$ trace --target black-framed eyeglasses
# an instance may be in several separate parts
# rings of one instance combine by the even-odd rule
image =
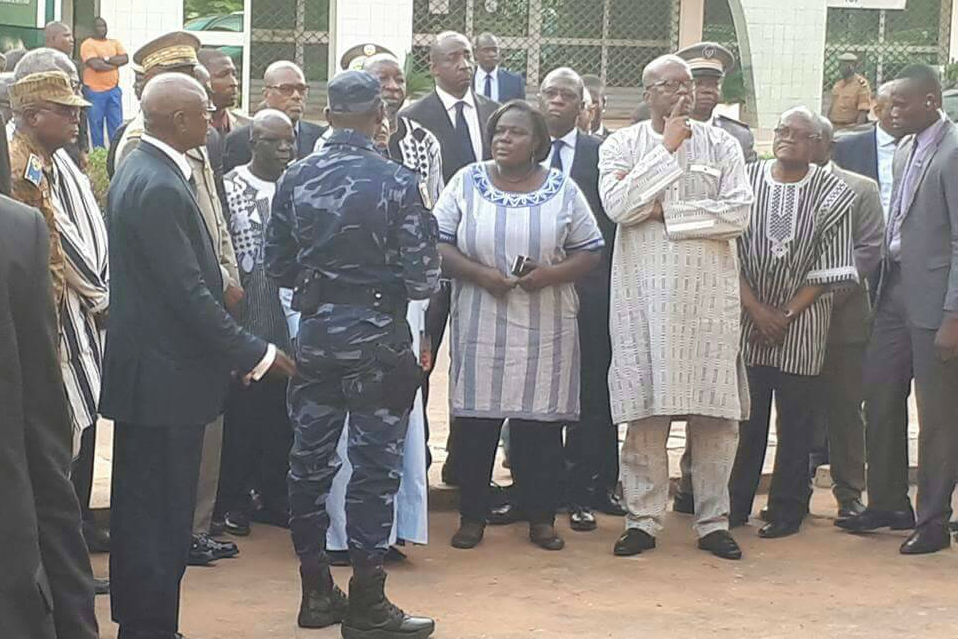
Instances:
[[[783,139],[795,141],[818,141],[822,139],[821,134],[803,132],[791,128],[787,126],[779,126],[774,129],[774,133],[776,137]]]
[[[305,96],[309,91],[309,86],[303,83],[283,83],[285,84],[273,85],[266,85],[267,89],[275,90],[287,97],[292,95],[297,92],[300,94]]]
[[[577,92],[571,90],[548,87],[541,91],[544,98],[551,99],[556,97],[560,97],[565,101],[570,102],[582,99]]]
[[[645,86],[646,89],[659,88],[663,89],[668,93],[676,93],[681,89],[685,89],[688,91],[692,91],[694,87],[694,81],[692,80],[683,81],[669,80],[662,80]]]

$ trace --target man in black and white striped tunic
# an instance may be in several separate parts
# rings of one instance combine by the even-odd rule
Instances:
[[[771,398],[775,396],[778,419],[778,441],[773,478],[769,496],[768,523],[758,532],[763,538],[780,537],[797,532],[807,509],[809,491],[808,458],[815,424],[816,404],[822,400],[818,377],[823,364],[832,308],[831,288],[858,281],[853,249],[851,207],[855,194],[837,177],[811,162],[820,134],[814,115],[802,106],[784,113],[775,132],[774,151],[776,159],[750,165],[749,172],[755,197],[749,228],[739,241],[743,314],[741,350],[747,367],[751,399],[751,418],[741,424],[738,450],[730,481],[731,524],[744,524],[750,513],[763,466],[768,434]]]

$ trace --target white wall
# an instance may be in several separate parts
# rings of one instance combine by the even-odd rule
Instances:
[[[768,136],[777,123],[779,115],[790,107],[802,104],[816,111],[821,103],[827,9],[823,0],[731,0],[730,4],[736,24],[743,61],[750,63],[752,79],[754,84],[759,136]]]
[[[329,68],[331,77],[340,69],[339,61],[343,53],[355,45],[367,43],[374,43],[389,48],[403,63],[412,46],[413,20],[413,0],[331,0],[330,33],[330,53]]]
[[[145,43],[165,33],[181,29],[183,24],[183,0],[100,0],[100,15],[106,20],[109,31],[108,37],[119,40],[126,49],[132,61],[132,54]],[[133,92],[134,74],[128,64],[120,69],[120,81],[123,92],[124,118],[128,118],[138,112],[138,105]]]
[[[958,61],[958,0],[953,0],[952,7],[952,13],[950,29],[950,60],[954,61]]]

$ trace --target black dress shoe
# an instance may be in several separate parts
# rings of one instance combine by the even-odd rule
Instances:
[[[407,556],[395,546],[390,546],[384,556],[384,562],[389,563],[398,563],[406,560]]]
[[[449,486],[457,486],[460,484],[455,470],[454,463],[450,463],[452,458],[448,456],[441,470],[441,479],[443,483]]]
[[[219,541],[214,539],[207,534],[200,534],[195,536],[199,543],[209,549],[214,559],[218,559],[233,558],[239,554],[239,550],[236,544],[231,541]]]
[[[865,507],[859,499],[851,499],[840,504],[837,515],[837,519],[847,519],[858,516],[865,512]]]
[[[716,556],[725,559],[737,560],[742,558],[742,551],[734,539],[728,531],[724,530],[716,530],[706,535],[698,540],[698,547],[703,550],[707,550]]]
[[[768,539],[786,537],[798,533],[800,529],[800,522],[778,521],[770,521],[761,528],[758,532],[759,537]]]
[[[613,551],[614,555],[619,556],[629,556],[639,554],[644,551],[655,548],[656,544],[655,537],[637,528],[629,528],[619,537],[615,543]]]
[[[234,536],[247,536],[251,533],[250,523],[248,515],[245,511],[229,511],[224,518],[225,531]]]
[[[349,566],[351,565],[351,561],[348,550],[327,550],[326,554],[329,560],[330,565],[340,567]]]
[[[529,538],[532,543],[544,549],[552,551],[557,551],[564,548],[564,541],[557,533],[554,524],[548,523],[540,523],[538,524],[530,524],[529,529]]]
[[[250,520],[255,522],[282,528],[289,529],[289,513],[266,508],[261,508],[250,512]]]
[[[958,521],[953,521],[949,522],[948,527],[951,532],[958,532]]]
[[[226,530],[225,523],[223,519],[214,518],[211,522],[210,529],[210,533],[209,533],[211,537],[222,537]]]
[[[110,590],[110,583],[109,579],[105,579],[93,578],[94,587],[94,591],[96,595],[109,594]]]
[[[847,519],[835,521],[835,525],[843,529],[853,532],[867,532],[887,527],[893,530],[908,530],[914,528],[915,524],[914,513],[910,506],[907,510],[895,511],[883,511],[866,508],[861,514]]]
[[[517,504],[511,502],[508,502],[492,507],[487,518],[487,523],[491,525],[508,525],[523,520],[524,516]]]
[[[593,509],[604,514],[615,516],[624,516],[627,512],[626,508],[622,505],[618,497],[611,491],[600,491],[597,492],[591,505]]]
[[[694,514],[694,497],[692,493],[676,492],[673,503],[673,511],[684,514]]]
[[[594,515],[590,509],[572,504],[569,508],[569,519],[571,529],[575,531],[594,531],[597,527],[597,523]]]
[[[947,526],[943,525],[924,525],[914,531],[904,543],[900,546],[900,553],[906,555],[912,555],[933,553],[950,547],[950,534]]]
[[[109,552],[110,548],[110,535],[108,531],[98,528],[93,521],[84,521],[82,525],[82,533],[88,549],[89,553],[102,553]]]
[[[193,566],[204,566],[209,565],[215,561],[212,550],[197,536],[193,535],[191,545],[188,557],[188,565]]]
[[[483,539],[485,524],[481,522],[464,520],[460,524],[459,528],[452,538],[451,543],[452,547],[460,549],[472,549]]]

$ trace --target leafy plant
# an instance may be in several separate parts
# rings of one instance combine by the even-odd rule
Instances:
[[[407,96],[409,100],[415,99],[433,90],[434,86],[434,81],[431,75],[428,71],[417,67],[413,56],[411,53],[406,56],[404,72],[407,88]]]
[[[107,193],[109,186],[109,179],[106,168],[107,160],[107,150],[102,148],[95,148],[90,150],[86,172],[91,182],[94,194],[102,212],[105,213],[107,204]]]
[[[944,82],[946,86],[950,86],[958,89],[958,62],[953,62],[946,65],[944,69]]]

